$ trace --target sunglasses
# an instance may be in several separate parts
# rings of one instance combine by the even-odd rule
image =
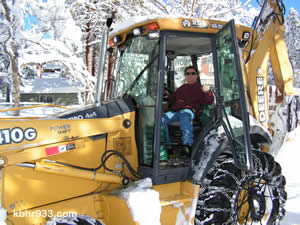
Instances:
[[[186,72],[185,75],[196,75],[196,72]]]

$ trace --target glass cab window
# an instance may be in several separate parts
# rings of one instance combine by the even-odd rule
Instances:
[[[196,65],[199,71],[200,79],[200,83],[205,86],[210,86],[208,87],[214,88],[215,84],[214,79],[214,71],[212,53],[209,53],[204,55],[198,56],[196,58]],[[185,83],[184,72],[185,67],[192,65],[193,65],[191,56],[177,56],[174,60],[174,84],[175,90]],[[166,75],[166,79],[167,81],[167,77]]]

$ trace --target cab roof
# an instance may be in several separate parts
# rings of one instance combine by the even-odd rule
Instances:
[[[128,34],[131,34],[133,29],[139,27],[146,28],[148,24],[155,23],[158,25],[158,30],[183,31],[189,32],[206,33],[216,33],[228,22],[226,21],[212,20],[193,18],[161,16],[135,16],[137,17],[132,17],[125,20],[121,23],[115,26],[111,32],[109,39],[113,39],[116,36],[120,35],[124,42]],[[240,25],[236,25],[237,29],[237,33],[238,37],[241,36],[243,31],[248,31],[252,30],[248,27]]]

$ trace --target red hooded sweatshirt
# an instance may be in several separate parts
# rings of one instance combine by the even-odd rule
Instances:
[[[178,111],[182,109],[190,109],[195,110],[196,113],[200,113],[202,111],[201,106],[201,104],[206,104],[208,105],[213,104],[214,100],[214,96],[211,90],[207,93],[203,92],[202,87],[203,86],[199,83],[197,82],[193,84],[184,84],[178,88],[175,92],[175,93],[168,97],[168,101],[171,105],[172,112],[173,111]]]

